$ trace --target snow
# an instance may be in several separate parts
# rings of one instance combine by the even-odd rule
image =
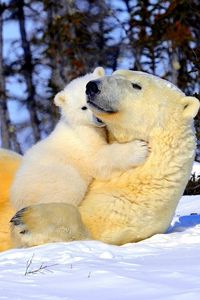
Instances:
[[[194,172],[196,176],[200,175],[200,163],[195,161],[193,164],[192,175]]]
[[[13,249],[0,254],[0,299],[7,299],[24,300],[31,299],[54,300],[58,299],[73,300],[102,300],[155,299],[198,299],[200,292],[200,286],[199,282],[200,272],[200,196],[183,196],[179,204],[172,225],[167,234],[159,234],[136,244],[128,244],[120,247],[107,245],[97,241],[88,241],[50,244],[26,249]]]
[[[180,201],[170,228],[166,234],[159,234],[138,243],[125,245],[120,247],[108,245],[97,241],[79,241],[68,243],[59,243],[44,245],[27,249],[15,249],[0,253],[0,299],[29,300],[27,299],[54,300],[60,299],[71,300],[143,300],[156,299],[185,300],[198,299],[200,292],[200,217],[200,195],[196,196],[184,196]],[[194,163],[195,172],[199,172],[199,164]]]

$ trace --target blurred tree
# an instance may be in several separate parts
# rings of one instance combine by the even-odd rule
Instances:
[[[67,82],[80,75],[90,71],[93,68],[98,65],[108,65],[107,58],[109,46],[107,43],[106,33],[112,30],[112,25],[109,27],[106,23],[106,19],[109,15],[105,1],[67,1],[65,0],[57,2],[44,0],[44,8],[47,13],[47,25],[44,36],[44,41],[47,46],[45,53],[48,59],[52,72],[52,76],[50,79],[50,86],[58,91],[65,86]]]
[[[11,122],[9,113],[7,97],[6,92],[6,88],[4,72],[4,68],[3,49],[3,22],[4,22],[3,18],[3,14],[6,9],[6,5],[4,4],[0,4],[0,121],[1,137],[2,147],[7,149],[11,149],[11,148],[20,153],[21,153],[21,149],[16,136],[16,131],[15,127]]]
[[[9,149],[11,146],[11,141],[9,132],[10,124],[9,114],[7,104],[6,98],[5,81],[4,75],[3,50],[3,13],[6,7],[4,4],[0,4],[0,113],[1,131],[1,135],[2,147]]]
[[[23,50],[23,56],[21,66],[21,71],[24,76],[24,79],[26,83],[27,89],[27,99],[26,101],[30,117],[30,121],[32,129],[34,140],[33,138],[33,142],[37,142],[40,138],[40,121],[38,117],[38,111],[36,99],[36,93],[35,86],[33,80],[34,66],[32,58],[31,47],[30,42],[27,37],[27,35],[25,23],[26,22],[25,17],[24,10],[25,4],[24,0],[13,0],[12,3],[15,8],[16,8],[16,12],[15,13],[18,20],[19,24],[21,39],[21,46]]]

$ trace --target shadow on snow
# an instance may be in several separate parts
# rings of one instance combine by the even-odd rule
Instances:
[[[194,214],[184,216],[180,216],[178,220],[176,220],[174,224],[170,226],[168,230],[167,229],[167,233],[170,233],[183,231],[189,228],[196,227],[194,226],[200,225],[200,214],[198,214],[194,213]]]

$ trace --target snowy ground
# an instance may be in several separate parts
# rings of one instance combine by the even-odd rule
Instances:
[[[200,291],[200,195],[182,197],[168,233],[158,235],[136,244],[128,244],[121,247],[107,245],[96,241],[51,244],[27,249],[11,250],[0,254],[0,299],[28,300],[27,299],[55,300],[59,299],[72,300],[138,300],[142,299],[149,300],[153,299],[188,300],[199,299]]]
[[[195,161],[193,164],[192,174],[193,172],[194,174],[195,172],[196,176],[200,175],[200,163]]]

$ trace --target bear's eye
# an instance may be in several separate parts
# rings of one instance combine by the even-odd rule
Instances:
[[[89,109],[85,106],[84,106],[80,109],[85,110]]]
[[[135,83],[132,83],[132,87],[135,89],[141,90],[143,88],[141,86]]]

